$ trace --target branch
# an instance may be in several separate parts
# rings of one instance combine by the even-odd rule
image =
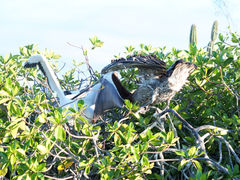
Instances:
[[[233,131],[229,130],[218,127],[210,125],[203,125],[197,128],[194,129],[198,132],[205,129],[211,129],[219,131],[222,131],[224,133],[228,133]]]
[[[208,157],[205,146],[204,142],[198,133],[200,130],[204,129],[204,126],[198,129],[197,127],[195,130],[195,128],[191,126],[188,122],[181,117],[177,112],[172,109],[167,109],[161,113],[159,114],[162,115],[168,112],[172,112],[183,124],[188,130],[192,133],[196,140],[196,142],[200,147],[201,149],[204,153],[204,157],[199,157],[195,159],[198,159],[207,161],[208,164],[212,165],[218,169],[220,171],[226,174],[229,174],[228,169],[220,165],[216,162]],[[226,144],[232,152],[238,163],[240,163],[240,160],[231,146],[222,136],[216,136],[218,137],[226,143]],[[211,126],[205,126],[205,128],[208,127],[213,128],[215,129],[217,127]]]
[[[55,180],[64,180],[73,179],[75,177],[71,176],[63,178],[56,178],[51,176],[45,175],[44,176],[44,177]]]
[[[95,74],[91,66],[90,67],[88,56],[84,54],[84,50],[83,46],[80,47],[68,42],[67,43],[68,45],[78,48],[82,50],[84,55],[86,64],[89,72],[91,76],[94,80],[95,81],[97,81],[96,75]]]
[[[200,146],[201,151],[205,153],[205,157],[209,157],[208,156],[206,152],[206,149],[204,143],[201,138],[197,131],[196,132],[195,128],[179,115],[175,110],[171,109],[167,109],[165,110],[161,113],[159,114],[162,115],[168,112],[172,112],[183,124],[193,135],[196,139],[196,144],[197,142],[198,146]]]
[[[198,157],[194,159],[200,160],[204,160],[210,162],[211,162],[211,164],[215,166],[218,170],[226,174],[229,174],[228,170],[226,170],[228,169],[224,167],[219,164],[213,160],[209,158],[202,157]]]
[[[149,160],[149,162],[163,162],[176,161],[180,161],[182,159],[156,159],[154,160]]]
[[[71,133],[70,132],[67,126],[65,126],[65,129],[68,134],[72,137],[73,137],[77,139],[87,139],[98,140],[98,135],[95,135],[91,137],[92,136],[78,136]]]
[[[215,136],[217,137],[225,143],[226,145],[230,150],[238,163],[240,164],[240,159],[233,149],[231,145],[230,145],[228,141],[227,141],[221,136]]]
[[[220,71],[221,79],[223,83],[223,85],[227,88],[229,92],[237,98],[238,101],[240,99],[240,95],[237,94],[233,92],[233,91],[226,83],[223,78],[222,68],[220,66]]]

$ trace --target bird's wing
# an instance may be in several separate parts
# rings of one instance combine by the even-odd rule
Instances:
[[[125,58],[127,59],[123,58],[117,59],[112,61],[112,63],[103,68],[101,73],[104,74],[108,73],[106,72],[116,71],[129,68],[149,69],[154,69],[152,70],[157,71],[157,74],[160,75],[160,74],[165,75],[166,73],[166,64],[154,55],[136,55]]]
[[[114,84],[110,82],[106,79],[103,79],[102,82],[102,86],[95,103],[94,118],[94,119],[98,119],[99,115],[100,116],[106,111],[115,107],[122,107],[124,102],[124,99],[121,97]]]

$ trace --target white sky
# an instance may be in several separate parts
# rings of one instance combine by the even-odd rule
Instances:
[[[240,32],[240,25],[236,24],[240,22],[240,0],[224,0],[227,7],[222,11],[217,7],[213,0],[37,0],[1,0],[0,13],[0,20],[1,24],[0,33],[0,54],[3,55],[10,52],[17,53],[20,46],[37,43],[40,49],[50,49],[62,56],[61,61],[68,62],[69,67],[73,59],[80,61],[85,61],[79,49],[69,46],[66,42],[70,42],[79,46],[90,47],[89,38],[97,35],[100,40],[104,41],[104,46],[95,50],[89,55],[90,59],[90,63],[94,69],[100,70],[109,63],[114,56],[125,51],[124,47],[131,45],[139,47],[139,43],[150,44],[154,47],[161,47],[166,46],[170,49],[175,46],[178,49],[188,49],[190,27],[193,23],[197,25],[198,37],[198,47],[204,47],[209,43],[211,27],[214,20],[219,20],[219,28],[221,32],[227,32],[227,27],[229,23],[234,31]],[[229,16],[228,20],[223,14]]]

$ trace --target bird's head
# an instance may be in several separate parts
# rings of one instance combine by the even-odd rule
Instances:
[[[183,60],[178,60],[172,65],[170,67],[167,71],[167,75],[169,82],[174,88],[177,91],[179,91],[186,82],[189,76],[197,67],[196,65],[189,62],[187,62]]]

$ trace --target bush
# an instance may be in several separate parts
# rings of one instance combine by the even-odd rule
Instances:
[[[49,89],[45,79],[36,68],[25,70],[22,65],[32,54],[43,53],[50,61],[57,72],[57,60],[60,56],[50,51],[41,52],[34,44],[20,48],[20,55],[8,54],[0,57],[0,176],[12,179],[55,179],[59,178],[70,179],[175,179],[197,179],[224,178],[235,179],[240,177],[239,167],[240,161],[239,155],[240,149],[240,110],[239,105],[240,73],[239,69],[240,63],[240,37],[234,33],[224,36],[219,34],[219,42],[215,43],[215,50],[210,57],[205,49],[197,49],[195,45],[190,45],[190,51],[173,50],[165,54],[165,48],[155,48],[141,44],[141,49],[137,51],[131,46],[127,47],[126,55],[139,54],[154,54],[170,66],[177,59],[183,59],[194,63],[199,67],[191,76],[188,83],[183,89],[171,102],[169,108],[163,110],[165,103],[149,107],[147,111],[137,105],[126,101],[123,109],[115,109],[103,117],[104,121],[100,121],[95,124],[89,124],[81,115],[81,111],[84,107],[83,101],[78,103],[80,111],[64,109],[57,106],[57,100]],[[76,80],[81,64],[74,62],[74,68],[65,73],[60,81],[65,90],[76,90],[83,86],[83,81]],[[131,70],[121,72],[123,84],[131,90],[135,88],[134,75],[129,83],[129,74],[138,72]],[[96,37],[91,39],[94,48],[103,45]],[[70,129],[67,123],[69,119],[75,120],[74,129]],[[95,78],[99,78],[99,74],[96,72],[92,74]],[[87,57],[87,51],[83,50],[85,57]]]

